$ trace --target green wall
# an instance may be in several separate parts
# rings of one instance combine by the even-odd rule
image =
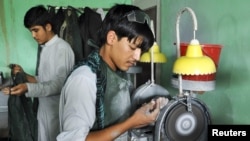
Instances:
[[[81,7],[83,8],[87,6],[91,8],[109,8],[116,3],[120,3],[131,4],[131,0],[69,0],[12,0],[0,0],[0,70],[3,71],[5,76],[9,76],[9,70],[6,66],[11,63],[16,63],[22,65],[27,72],[34,74],[35,70],[36,59],[37,43],[33,39],[29,31],[24,27],[23,22],[23,18],[26,11],[31,7],[40,4],[56,6],[67,6],[69,5],[75,7]]]
[[[250,99],[250,62],[248,61],[250,50],[250,13],[250,0],[165,0],[161,0],[161,9],[161,51],[168,56],[168,62],[160,65],[161,69],[161,84],[169,90],[172,95],[178,94],[178,90],[173,88],[170,83],[173,63],[176,58],[175,51],[176,50],[173,44],[176,40],[175,25],[177,13],[183,8],[187,6],[193,9],[197,17],[198,23],[197,39],[202,43],[210,43],[223,45],[218,69],[216,75],[216,86],[215,90],[207,92],[202,95],[198,95],[198,98],[205,102],[209,109],[212,116],[212,122],[215,124],[250,124],[248,108]],[[32,38],[29,31],[23,27],[23,17],[26,11],[32,6],[39,4],[63,6],[70,5],[76,7],[83,7],[88,6],[94,8],[109,8],[115,3],[125,3],[130,4],[132,0],[52,0],[0,0],[0,70],[4,72],[6,76],[10,70],[6,67],[9,63],[17,63],[23,65],[26,72],[34,73],[35,68],[37,44]],[[191,17],[187,14],[183,14],[181,18],[180,29],[180,33],[181,41],[189,42],[193,36],[193,29]]]
[[[176,59],[174,42],[176,42],[176,35],[175,26],[177,14],[181,9],[187,6],[193,9],[197,17],[198,25],[198,31],[196,32],[196,36],[200,43],[210,43],[223,45],[218,68],[216,75],[216,88],[212,91],[207,92],[202,95],[197,96],[206,103],[210,110],[212,117],[212,122],[215,124],[250,124],[250,114],[249,110],[250,96],[250,63],[249,59],[250,47],[250,7],[249,9],[250,1],[248,0],[180,0],[162,0],[161,8],[162,7],[161,19],[162,23],[161,32],[161,44],[162,50],[168,57],[169,61],[161,66],[162,78],[160,83],[168,88],[172,95],[178,94],[178,90],[172,88],[170,82],[172,71],[173,62]],[[180,40],[184,42],[189,42],[193,37],[193,24],[191,16],[187,12],[182,15],[180,23]]]

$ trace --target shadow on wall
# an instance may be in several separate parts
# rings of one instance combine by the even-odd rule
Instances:
[[[227,94],[219,94],[222,95],[219,99],[217,96],[218,102],[217,100],[218,106],[217,104],[218,109],[217,109],[220,114],[216,114],[216,116],[212,117],[212,124],[217,124],[221,123],[226,124],[230,124],[234,123],[232,115],[233,114],[232,111],[232,104],[229,99]],[[216,109],[216,107],[213,108]],[[222,103],[224,104],[219,104]]]

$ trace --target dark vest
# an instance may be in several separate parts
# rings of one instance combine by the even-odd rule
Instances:
[[[130,91],[129,91],[132,84],[128,79],[129,78],[127,73],[122,71],[115,71],[117,72],[112,71],[109,67],[102,59],[98,51],[93,51],[86,59],[77,64],[73,70],[79,67],[79,66],[86,65],[90,67],[92,71],[96,74],[97,78],[96,87],[97,85],[97,91],[96,96],[97,94],[96,107],[96,121],[94,126],[92,130],[97,130],[102,129],[108,126],[124,120],[125,119],[130,115],[130,105],[131,107],[130,98]]]
[[[36,116],[37,116],[37,105],[34,105],[34,104],[31,98],[26,97],[24,93],[20,96],[12,95],[9,96],[8,103],[8,111],[9,131],[9,136],[11,141],[37,141],[38,135],[38,124]],[[27,82],[25,73],[18,73],[14,76],[16,77],[12,76],[14,84],[15,85],[22,83]]]

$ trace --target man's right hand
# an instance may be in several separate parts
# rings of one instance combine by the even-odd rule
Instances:
[[[160,109],[168,103],[168,99],[163,97],[159,97],[159,98],[151,100],[152,101],[148,103],[143,105],[143,106],[136,110],[134,114],[133,113],[132,117],[135,122],[136,126],[133,128],[138,128],[146,126],[155,122],[157,119],[160,112]]]

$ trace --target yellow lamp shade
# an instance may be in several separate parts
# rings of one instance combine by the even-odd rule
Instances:
[[[140,62],[144,62],[148,63],[151,62],[151,53],[153,53],[153,58],[152,58],[154,63],[163,63],[167,62],[167,59],[165,55],[161,53],[158,45],[155,41],[153,45],[151,48],[150,48],[148,52],[143,53],[141,57],[140,58]]]
[[[182,56],[177,59],[174,64],[173,71],[174,73],[184,75],[202,75],[211,74],[216,72],[216,67],[213,61],[210,57],[206,56],[203,55],[201,47],[198,41],[198,40],[193,39],[187,49],[186,56]]]

